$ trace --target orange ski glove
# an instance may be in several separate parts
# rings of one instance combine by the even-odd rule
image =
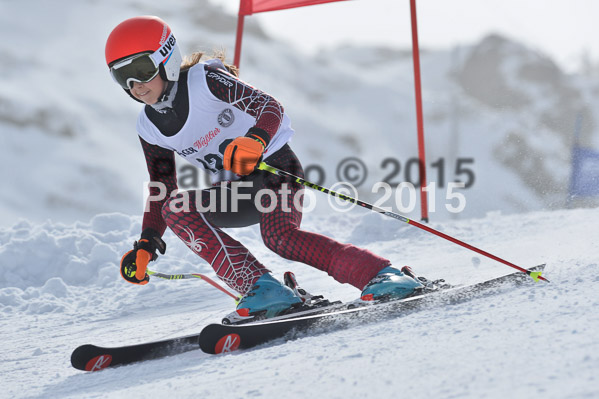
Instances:
[[[239,175],[248,175],[252,173],[262,158],[263,153],[267,145],[268,135],[262,129],[254,128],[250,129],[246,136],[234,139],[225,149],[223,161],[223,166],[225,170],[229,170]]]
[[[140,240],[134,243],[134,249],[128,252],[122,257],[120,270],[121,275],[125,280],[133,284],[144,285],[149,282],[149,276],[146,272],[148,263],[153,260],[157,259],[156,249],[163,255],[166,249],[166,243],[162,240],[157,232],[151,228],[147,228],[142,233]]]

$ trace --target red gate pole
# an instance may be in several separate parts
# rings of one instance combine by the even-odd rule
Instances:
[[[245,16],[243,15],[238,15],[238,19],[236,39],[234,59],[234,65],[238,68],[240,67],[240,63],[241,49],[243,32],[244,24],[244,20]]]
[[[416,0],[410,0],[412,35],[412,46],[414,70],[415,92],[417,123],[419,162],[420,181],[421,205],[421,220],[428,223],[428,205],[427,192],[424,190],[427,184],[426,175],[425,147],[423,121],[422,100],[421,90],[420,69],[419,49],[416,10]]]
[[[236,37],[235,51],[234,60],[234,65],[239,69],[240,63],[242,41],[244,26],[244,19],[246,15],[251,15],[253,12],[253,5],[252,0],[240,0]]]

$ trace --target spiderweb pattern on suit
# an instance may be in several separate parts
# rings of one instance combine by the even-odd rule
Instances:
[[[189,191],[189,211],[178,210],[172,203],[177,201],[177,197],[167,201],[163,210],[163,216],[166,223],[179,238],[193,251],[209,263],[221,280],[233,289],[242,294],[246,294],[258,278],[268,271],[240,242],[235,240],[220,229],[210,224],[202,213],[197,212],[195,208],[195,191]]]
[[[244,246],[230,237],[219,229],[212,226],[205,218],[203,214],[199,214],[207,226],[212,231],[214,235],[220,243],[220,248],[212,260],[211,265],[221,279],[229,286],[244,294],[248,292],[258,278],[267,271]],[[226,245],[225,241],[232,242]]]
[[[255,127],[265,130],[271,138],[273,138],[282,122],[284,110],[281,104],[274,98],[268,94],[240,80],[235,78],[226,72],[218,69],[210,69],[212,73],[207,74],[207,84],[212,94],[220,100],[230,104],[235,107],[256,118],[256,122]]]

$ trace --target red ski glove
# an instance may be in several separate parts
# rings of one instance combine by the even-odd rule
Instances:
[[[134,243],[134,249],[126,253],[122,258],[120,268],[121,276],[127,281],[134,284],[143,285],[149,283],[149,276],[146,272],[148,263],[158,258],[156,251],[157,250],[164,255],[166,248],[166,244],[155,230],[148,228],[143,231],[140,240]]]

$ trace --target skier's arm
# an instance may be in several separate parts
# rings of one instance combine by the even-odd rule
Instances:
[[[159,200],[151,200],[146,208],[148,211],[144,212],[142,227],[142,232],[149,228],[155,230],[158,235],[162,236],[166,228],[166,224],[162,217],[161,211],[164,204],[173,191],[177,189],[176,170],[174,155],[173,151],[154,145],[150,144],[140,137],[140,141],[142,146],[151,182],[163,185],[166,189],[165,196]],[[150,195],[149,199],[159,197],[161,190],[157,187],[150,187]]]
[[[206,67],[206,78],[209,89],[216,98],[237,108],[256,118],[256,123],[245,135],[261,142],[265,148],[277,132],[283,119],[284,110],[282,105],[273,97],[268,94],[253,87],[225,71],[214,67]]]
[[[146,272],[148,263],[157,258],[156,250],[164,254],[167,246],[161,238],[166,228],[166,224],[162,217],[162,207],[172,191],[177,189],[175,164],[173,151],[168,150],[158,146],[150,144],[140,137],[140,141],[143,149],[151,182],[163,184],[166,189],[165,196],[160,199],[161,189],[158,187],[150,186],[148,211],[144,213],[141,238],[134,244],[134,248],[123,256],[120,269],[122,277],[129,282],[142,285],[149,281],[149,277]],[[156,200],[150,200],[154,198],[160,198]]]

